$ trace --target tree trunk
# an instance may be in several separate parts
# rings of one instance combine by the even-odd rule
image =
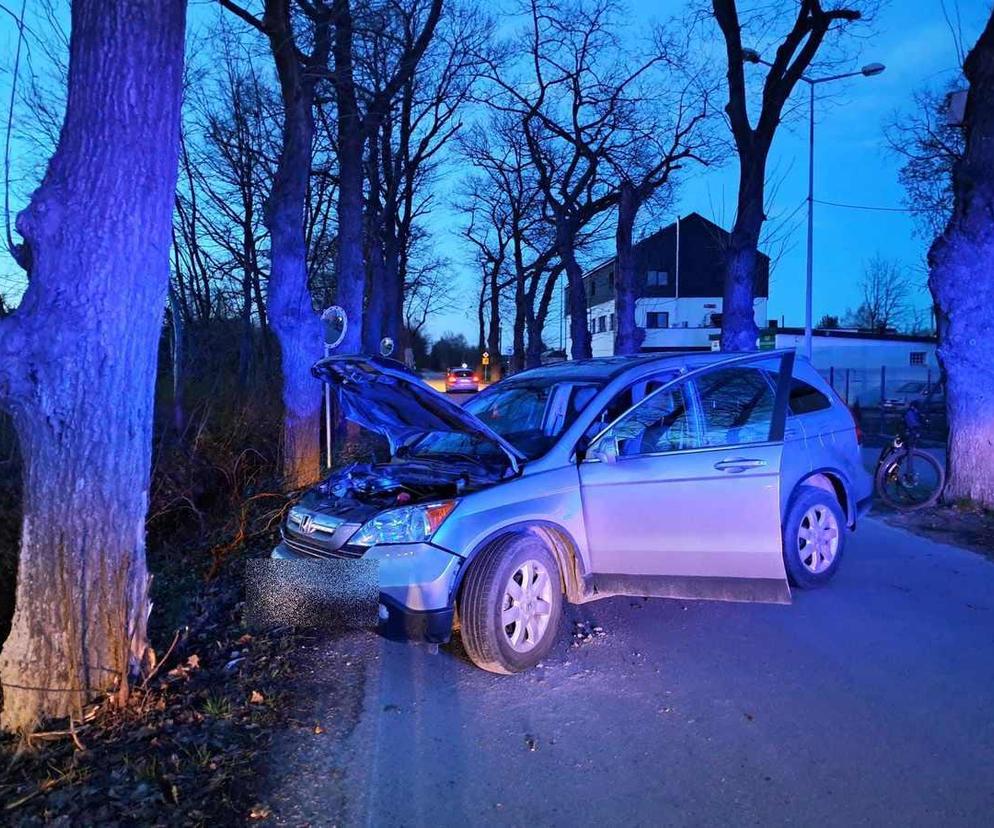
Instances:
[[[585,359],[592,357],[591,340],[587,317],[587,305],[582,276],[582,271],[575,257],[575,233],[568,219],[557,219],[556,227],[557,249],[567,277],[567,289],[570,320],[571,353],[572,359]]]
[[[524,369],[526,361],[525,344],[525,337],[528,320],[531,315],[531,306],[525,288],[525,280],[524,275],[519,273],[515,283],[515,313],[512,330],[512,372],[519,372]]]
[[[943,235],[935,242],[930,253],[931,270],[929,284],[939,312],[940,345],[938,353],[945,373],[949,430],[947,458],[948,478],[945,494],[947,500],[966,498],[989,508],[994,507],[994,424],[990,418],[994,407],[994,329],[991,325],[991,309],[994,305],[994,225],[990,219],[994,214],[994,15],[965,61],[964,72],[970,84],[965,117],[965,152],[953,171],[954,203],[953,214]]]
[[[489,326],[487,347],[490,357],[489,365],[490,369],[489,377],[491,382],[500,381],[502,372],[502,364],[500,350],[501,319],[500,314],[500,269],[496,265],[491,268],[490,279],[489,312]]]
[[[758,328],[755,322],[754,299],[758,273],[758,245],[764,218],[763,202],[765,167],[765,154],[759,162],[740,158],[741,166],[737,214],[726,252],[726,265],[722,314],[721,347],[723,351],[751,351],[757,349]]]
[[[387,237],[384,246],[384,268],[382,284],[377,289],[383,292],[384,299],[382,335],[392,337],[398,349],[405,335],[404,326],[404,301],[405,295],[404,280],[401,272],[399,248],[389,229],[386,229]]]
[[[307,251],[303,220],[310,168],[313,131],[312,109],[309,96],[298,97],[285,102],[283,145],[265,216],[271,239],[271,270],[268,289],[268,317],[280,348],[284,413],[283,430],[283,465],[284,483],[287,489],[297,489],[317,481],[320,471],[320,431],[321,387],[309,371],[322,352],[322,329],[308,289],[307,270]],[[349,317],[350,326],[362,321]]]
[[[185,355],[186,335],[186,325],[182,310],[175,290],[170,286],[168,293],[172,334],[172,344],[171,353],[173,388],[172,410],[173,414],[173,427],[178,439],[185,433],[187,421],[185,398],[185,373],[186,359]]]
[[[544,345],[542,337],[554,294],[560,271],[557,267],[549,273],[542,290],[537,309],[529,318],[528,341],[526,356],[526,367],[531,368],[541,366],[541,357]]]
[[[59,144],[40,186],[17,222],[31,252],[32,274],[21,307],[0,325],[0,399],[13,416],[24,464],[23,517],[15,616],[0,661],[4,698],[3,727],[26,731],[45,718],[79,714],[82,704],[103,691],[116,691],[119,702],[126,699],[130,679],[148,656],[146,625],[149,610],[144,525],[148,503],[152,417],[158,345],[168,286],[172,210],[177,170],[185,11],[185,0],[148,0],[139,15],[126,0],[77,0],[72,4],[68,100]]]
[[[634,248],[632,240],[634,223],[640,205],[638,195],[631,182],[626,181],[621,184],[618,207],[618,221],[616,233],[616,259],[615,272],[616,318],[615,353],[621,355],[639,353],[645,331],[636,325],[637,280]]]
[[[267,33],[279,77],[284,113],[281,150],[270,193],[265,206],[264,221],[270,233],[271,266],[267,295],[268,321],[279,345],[282,377],[283,427],[282,465],[285,488],[292,490],[312,484],[320,475],[320,420],[322,396],[321,385],[311,375],[310,368],[322,355],[323,331],[308,287],[307,246],[304,222],[312,162],[314,77],[305,76],[296,52],[290,27],[290,13],[285,0],[266,0]]]

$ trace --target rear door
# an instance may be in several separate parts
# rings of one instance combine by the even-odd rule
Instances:
[[[769,383],[771,355],[732,359],[693,373],[654,392],[619,418],[595,441],[580,468],[581,493],[594,582],[598,592],[692,598],[784,602],[790,600],[781,554],[780,477],[790,373],[793,352],[781,355],[777,385]]]

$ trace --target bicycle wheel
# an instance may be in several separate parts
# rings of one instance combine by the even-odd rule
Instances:
[[[938,500],[944,485],[944,470],[938,460],[931,454],[920,449],[894,453],[881,464],[876,473],[876,489],[881,498],[890,506],[901,511],[910,511],[931,506]]]

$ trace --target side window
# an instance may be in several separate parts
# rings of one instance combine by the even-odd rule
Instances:
[[[775,396],[770,384],[761,371],[754,367],[732,367],[720,368],[702,375],[697,382],[703,417],[704,444],[709,446],[745,444],[768,441],[772,423]]]
[[[700,447],[696,418],[687,392],[689,388],[685,382],[650,396],[630,410],[614,424],[602,439],[615,439],[619,457],[629,457],[675,451]]]
[[[633,383],[615,395],[601,411],[594,422],[590,425],[585,434],[586,439],[592,439],[611,423],[647,396],[653,391],[676,378],[678,372],[672,371],[667,371],[657,375]]]
[[[798,415],[805,414],[831,408],[831,402],[826,396],[813,386],[797,378],[792,379],[789,401],[789,409],[791,414]]]

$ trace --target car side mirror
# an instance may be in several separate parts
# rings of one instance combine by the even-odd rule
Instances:
[[[612,464],[616,462],[618,458],[618,450],[616,437],[608,436],[599,441],[589,454],[590,457],[605,463]]]

